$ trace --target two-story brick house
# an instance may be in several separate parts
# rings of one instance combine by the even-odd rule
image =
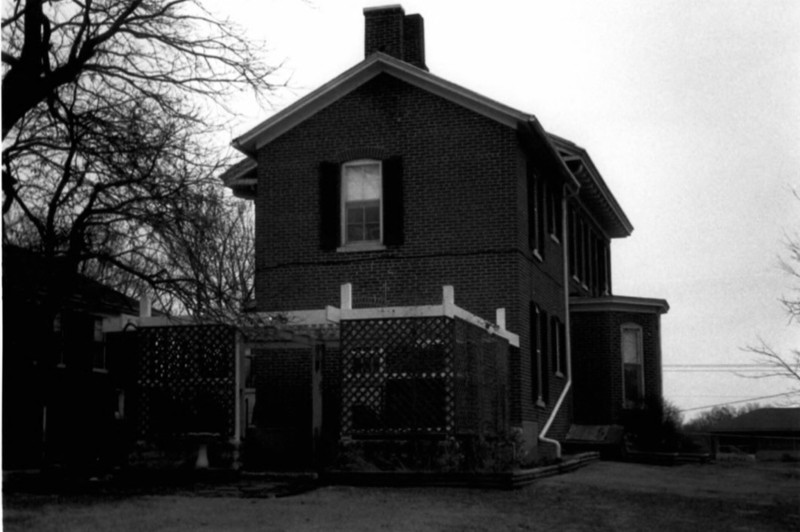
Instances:
[[[236,139],[233,145],[248,157],[225,173],[222,180],[239,196],[256,201],[257,311],[288,314],[322,308],[339,302],[341,284],[353,283],[353,307],[385,307],[438,303],[443,285],[453,286],[457,305],[481,317],[494,317],[496,307],[506,309],[506,329],[519,335],[519,347],[509,351],[510,424],[521,428],[529,445],[563,439],[571,424],[608,424],[624,422],[624,412],[661,395],[659,316],[669,308],[664,300],[612,296],[610,240],[629,236],[633,227],[583,148],[546,132],[536,117],[509,107],[429,73],[425,64],[423,20],[419,15],[406,15],[400,5],[365,9],[365,60]]]

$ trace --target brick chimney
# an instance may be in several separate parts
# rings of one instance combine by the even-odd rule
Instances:
[[[386,6],[364,8],[365,26],[365,57],[369,57],[372,53],[382,52],[428,71],[425,62],[424,31],[424,20],[419,14],[406,15],[401,5],[391,5]]]

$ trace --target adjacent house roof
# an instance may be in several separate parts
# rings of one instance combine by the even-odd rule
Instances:
[[[800,408],[763,408],[749,412],[732,419],[723,420],[710,428],[710,432],[721,433],[793,433],[800,434]]]
[[[546,133],[536,117],[500,103],[389,55],[379,52],[374,54],[235,139],[232,145],[249,157],[232,167],[222,175],[222,181],[240,197],[254,197],[257,180],[255,156],[259,149],[380,74],[387,74],[521,132],[538,155],[546,157],[568,185],[575,189],[582,188],[581,198],[592,212],[596,212],[600,222],[609,237],[624,237],[630,234],[633,227],[584,150],[566,140]],[[572,160],[582,160],[583,164],[575,167],[576,173],[568,166]]]
[[[3,245],[3,283],[4,299],[8,302],[38,306],[44,299],[48,289],[46,283],[46,266],[40,254],[12,245]],[[82,275],[68,275],[69,289],[65,295],[64,308],[74,311],[116,316],[121,313],[138,314],[138,301],[96,281]]]

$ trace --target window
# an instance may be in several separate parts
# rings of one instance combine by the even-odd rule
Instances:
[[[90,349],[92,356],[92,366],[93,370],[103,372],[107,371],[108,367],[107,355],[105,347],[103,327],[103,322],[102,318],[94,318],[93,323],[93,338],[90,345]]]
[[[549,398],[550,373],[552,369],[552,349],[553,345],[549,327],[549,320],[547,312],[540,310],[539,315],[540,321],[539,325],[540,341],[541,346],[540,351],[541,369],[540,373],[541,377],[541,399],[543,403],[547,402]]]
[[[546,230],[546,187],[543,179],[534,172],[532,162],[528,161],[526,167],[526,173],[527,185],[529,246],[534,255],[541,260],[544,255],[544,237]]]
[[[550,321],[550,330],[552,365],[557,376],[564,376],[566,372],[566,355],[564,327],[562,323],[557,317],[553,316]]]
[[[537,406],[544,406],[542,391],[543,391],[542,358],[541,312],[537,304],[531,301],[530,304],[530,327],[531,377],[532,399]]]
[[[343,245],[355,245],[367,243],[375,243],[380,244],[382,240],[382,195],[381,162],[372,160],[363,160],[342,165],[342,203]]]
[[[623,403],[625,408],[637,408],[642,406],[644,398],[644,378],[642,336],[642,330],[640,326],[633,324],[626,324],[621,327],[621,346],[623,366]]]
[[[561,195],[557,186],[549,186],[548,203],[548,230],[553,241],[560,242],[562,229],[562,217]]]
[[[55,346],[56,354],[56,365],[61,368],[65,367],[64,335],[62,325],[63,315],[59,312],[54,316],[53,325],[53,345]]]
[[[569,270],[572,277],[577,280],[578,272],[577,266],[578,262],[578,256],[577,258],[578,248],[577,244],[578,238],[577,215],[573,206],[569,211]]]
[[[396,246],[404,244],[404,209],[403,205],[402,160],[398,157],[392,157],[383,160],[371,159],[356,159],[342,163],[334,162],[324,162],[319,165],[319,211],[320,247],[326,251],[371,251],[383,249],[387,246]]]

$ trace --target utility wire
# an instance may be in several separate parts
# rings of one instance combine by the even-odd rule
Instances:
[[[800,390],[795,390],[793,391],[771,395],[751,398],[739,400],[716,404],[697,407],[688,408],[679,410],[682,412],[685,412],[710,408],[713,408],[719,406],[725,406],[733,404],[750,402],[765,399],[781,397],[800,393]]]

